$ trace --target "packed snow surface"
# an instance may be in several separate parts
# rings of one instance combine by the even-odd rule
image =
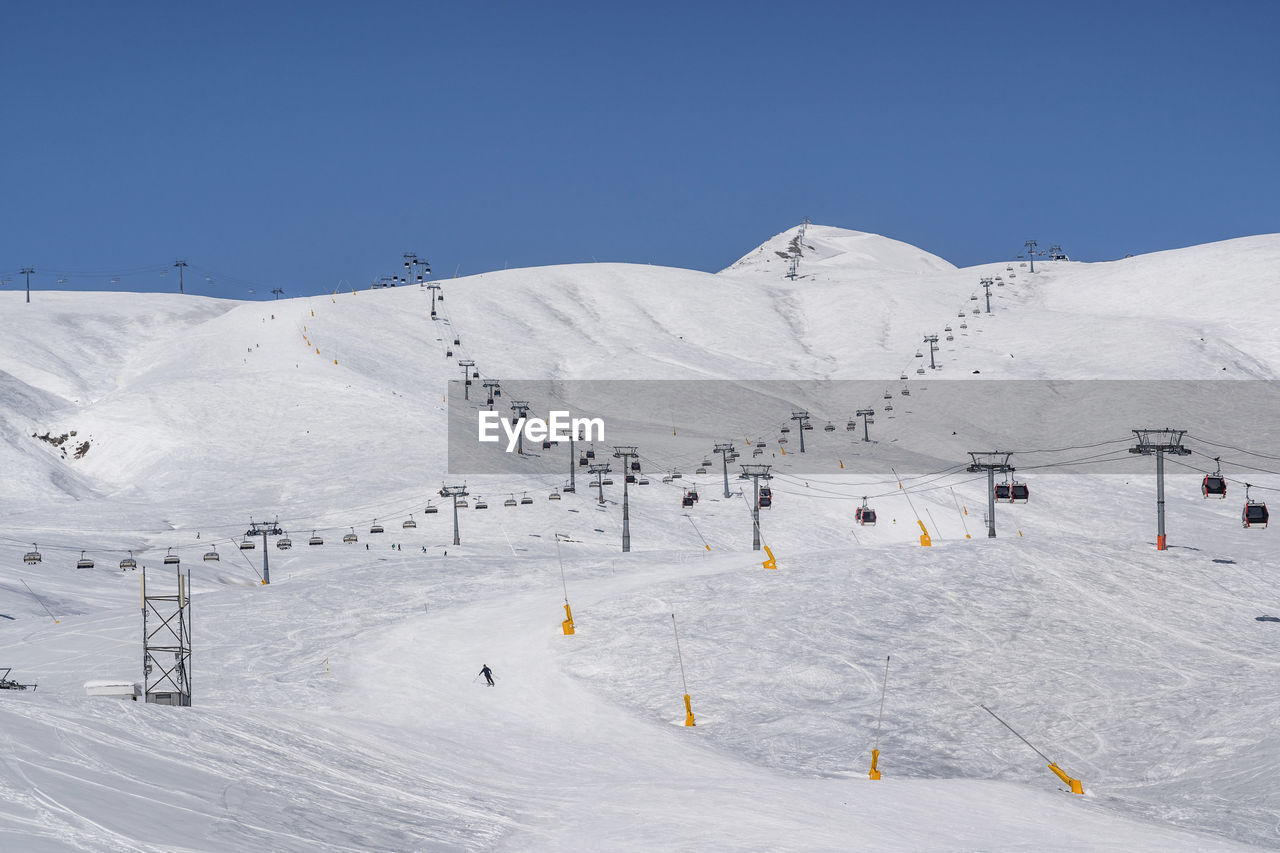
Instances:
[[[1257,444],[1258,423],[1209,420],[1185,440],[1194,455],[1167,459],[1168,551],[1155,550],[1154,465],[1125,429],[1058,450],[1063,464],[1027,472],[1031,501],[997,507],[998,539],[985,537],[986,477],[963,469],[870,475],[807,468],[770,435],[724,424],[744,461],[774,464],[773,505],[760,518],[776,570],[751,545],[750,486],[695,458],[641,457],[650,485],[628,487],[632,552],[621,554],[621,471],[600,504],[584,478],[501,476],[470,478],[454,547],[444,432],[447,384],[470,358],[483,379],[879,379],[898,406],[889,412],[878,397],[871,444],[847,424],[854,412],[816,412],[810,446],[863,451],[921,434],[932,378],[1277,380],[1280,235],[1259,236],[1102,263],[1001,261],[961,270],[917,248],[876,235],[812,225],[782,233],[718,274],[627,264],[564,265],[443,280],[433,320],[431,291],[416,286],[253,303],[158,294],[0,293],[0,462],[5,472],[0,558],[0,674],[37,688],[0,692],[0,850],[1024,850],[1220,850],[1279,847],[1280,602],[1275,591],[1275,531],[1240,525],[1245,480],[1261,500],[1280,486],[1275,448]],[[132,551],[152,593],[178,590],[168,552],[192,575],[193,708],[178,708],[86,694],[143,680],[139,575],[118,565]],[[260,583],[264,549],[240,550],[249,520],[279,519],[294,547],[269,547],[271,585]],[[1011,419],[1004,447],[1044,449],[1026,416]],[[916,374],[921,335],[939,334],[941,373]],[[1204,500],[1199,483],[1220,455],[1228,498]],[[1045,766],[1051,760],[1085,787],[1077,797]],[[864,495],[879,514],[875,527],[853,523]],[[1046,756],[1040,757],[980,706],[989,707]],[[566,595],[577,631],[562,634]],[[877,742],[882,780],[867,779]],[[684,726],[686,691],[698,725]],[[990,314],[981,281],[993,278]]]

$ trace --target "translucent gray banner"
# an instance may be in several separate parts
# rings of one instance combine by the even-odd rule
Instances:
[[[613,473],[623,469],[614,447],[634,447],[643,473],[722,473],[725,455],[714,452],[718,444],[733,445],[729,476],[736,476],[742,463],[773,464],[797,474],[842,472],[920,474],[970,463],[970,452],[1008,451],[1019,470],[1047,467],[1062,471],[1132,470],[1136,428],[1185,430],[1182,443],[1195,452],[1187,464],[1212,467],[1215,443],[1260,448],[1280,448],[1276,432],[1280,414],[1280,383],[1271,381],[933,380],[918,378],[908,383],[865,380],[796,381],[504,380],[491,400],[489,387],[449,383],[448,476],[513,474],[568,478],[570,467],[580,476],[593,464],[609,464]],[[540,435],[537,421],[553,422],[556,416],[566,420],[560,437]],[[570,446],[569,418],[591,420],[579,425],[584,438]],[[526,409],[519,438],[513,436],[516,412]],[[481,441],[482,426],[492,440]]]

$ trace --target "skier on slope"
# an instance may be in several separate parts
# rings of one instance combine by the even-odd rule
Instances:
[[[491,669],[485,664],[484,664],[479,674],[485,676],[488,686],[494,686],[494,682]]]

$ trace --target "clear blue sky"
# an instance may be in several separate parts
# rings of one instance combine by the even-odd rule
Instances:
[[[405,250],[430,258],[437,274],[599,259],[717,270],[801,218],[900,238],[962,265],[1007,258],[1030,236],[1091,261],[1280,229],[1280,2],[846,2],[479,2],[7,3],[0,12],[0,90],[4,124],[0,160],[0,277],[30,264],[41,287],[56,286],[53,271],[123,272],[115,285],[105,275],[69,277],[66,288],[168,289],[174,276],[127,272],[189,259],[188,289],[241,298],[254,283],[299,295],[396,272]]]

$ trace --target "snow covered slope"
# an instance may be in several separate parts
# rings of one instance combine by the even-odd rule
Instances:
[[[1222,422],[1195,450],[1224,458],[1229,500],[1203,501],[1196,472],[1171,464],[1167,490],[1172,550],[1154,551],[1152,461],[1124,453],[1125,434],[1062,458],[1104,455],[1107,467],[1088,474],[1031,471],[1032,502],[997,508],[998,540],[984,538],[985,481],[956,467],[928,477],[799,472],[766,435],[779,474],[761,527],[779,568],[763,569],[738,481],[725,499],[717,471],[694,475],[698,459],[645,459],[653,484],[630,490],[631,554],[619,554],[620,492],[559,494],[561,479],[496,475],[468,481],[490,510],[460,510],[462,545],[453,547],[450,513],[423,513],[445,476],[445,387],[469,357],[484,378],[879,379],[900,406],[877,417],[879,441],[920,440],[931,397],[915,354],[924,334],[939,334],[944,378],[1276,378],[1280,235],[1254,237],[1101,264],[1000,262],[966,270],[879,235],[808,225],[793,280],[786,278],[793,228],[718,274],[623,264],[557,266],[446,280],[434,321],[427,289],[400,288],[253,304],[154,294],[0,294],[0,456],[7,478],[0,500],[0,663],[38,691],[0,691],[0,850],[796,849],[1226,849],[1279,846],[1275,680],[1280,609],[1270,578],[1275,532],[1240,528],[1241,481],[1280,488],[1249,424]],[[175,709],[84,696],[85,680],[140,677],[137,575],[116,566],[131,548],[153,583],[171,583],[159,560],[171,548],[195,579],[195,708]],[[271,586],[258,583],[262,553],[236,547],[249,519],[279,515],[295,547],[271,553]],[[1086,797],[1068,795],[1042,761],[977,706],[986,703],[1085,785]],[[883,781],[867,781],[885,658],[892,655],[880,744]],[[671,614],[676,613],[697,728],[686,728]],[[810,438],[862,452],[843,412],[821,412],[841,427]],[[999,275],[990,313],[976,313],[979,278]],[[880,512],[875,528],[851,522],[864,494]],[[560,634],[566,589],[579,630]],[[1007,446],[1037,447],[1019,420]],[[492,691],[472,679],[484,662],[497,673]],[[696,482],[702,500],[687,511],[679,499]],[[72,569],[82,549],[97,561],[93,570]],[[687,476],[665,485],[659,475],[678,466]],[[45,562],[22,564],[35,541]],[[918,516],[934,540],[920,548]]]

